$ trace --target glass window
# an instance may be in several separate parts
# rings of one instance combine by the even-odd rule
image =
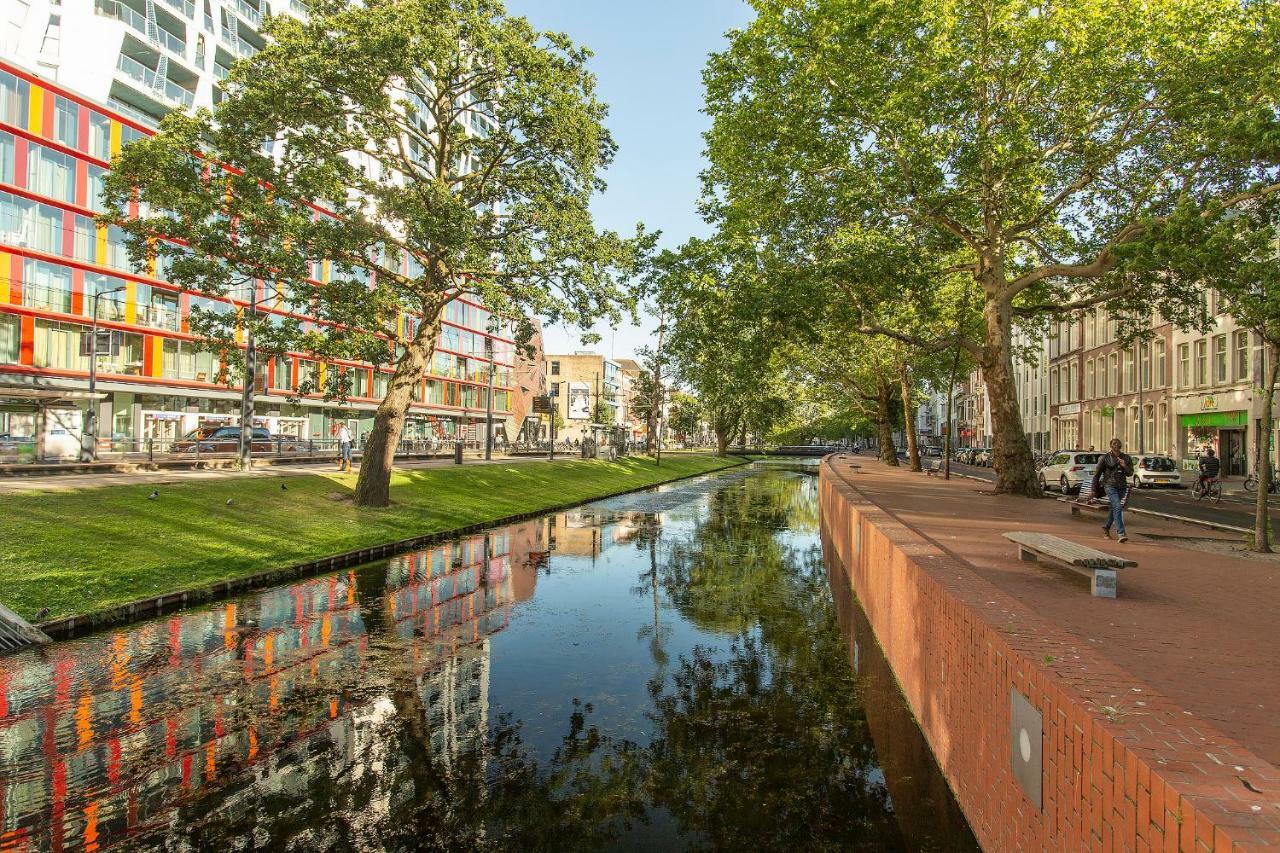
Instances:
[[[1095,362],[1091,359],[1086,362],[1085,377],[1085,395],[1086,399],[1092,399],[1095,395],[1096,388],[1095,383]]]
[[[550,371],[551,375],[556,376],[560,375],[560,361],[551,361],[551,369]]]
[[[28,147],[28,163],[27,188],[37,193],[65,202],[74,203],[75,175],[74,159],[69,155],[32,143]]]
[[[0,241],[19,246],[25,246],[51,253],[61,253],[63,211],[50,205],[46,205],[4,192],[0,192]]]
[[[288,391],[292,389],[291,359],[287,356],[276,356],[273,360],[273,369],[271,386],[272,390],[279,390]]]
[[[87,372],[89,358],[80,356],[80,337],[87,327],[38,319],[35,322],[34,351],[34,363],[36,367],[66,370],[78,370]]]
[[[378,399],[384,399],[389,389],[391,374],[380,371],[375,371],[373,379],[373,396]],[[428,387],[433,383],[428,380]]]
[[[217,369],[213,353],[199,348],[196,342],[171,339],[165,339],[163,343],[162,360],[162,373],[166,378],[181,379],[202,382],[215,382]]]
[[[1183,343],[1178,346],[1179,370],[1178,386],[1181,388],[1189,387],[1191,383],[1190,362],[1190,348],[1189,344]]]
[[[1249,331],[1237,331],[1234,335],[1235,369],[1235,376],[1237,380],[1247,380],[1249,376],[1249,355],[1250,351],[1249,338]]]
[[[71,313],[72,270],[59,265],[31,259],[27,259],[24,264],[23,304],[36,308],[63,313]]]
[[[105,212],[106,208],[102,201],[102,194],[104,187],[104,181],[107,169],[91,164],[87,164],[87,189],[86,206],[99,213]]]
[[[1126,349],[1123,355],[1125,388],[1123,390],[1117,385],[1117,392],[1123,393],[1123,391],[1131,392],[1135,390],[1136,386],[1135,374],[1134,355],[1131,350]]]
[[[90,111],[89,120],[89,139],[88,154],[102,160],[110,160],[110,121],[106,116]]]
[[[139,324],[154,328],[177,331],[179,327],[179,310],[177,294],[148,286],[144,287],[147,293],[143,294],[143,286],[138,287],[138,296],[139,308],[137,315]]]
[[[96,226],[90,217],[73,214],[73,251],[72,255],[75,259],[91,263],[96,262]]]
[[[9,133],[0,131],[0,182],[15,184],[15,164],[16,152],[15,137]]]
[[[1213,343],[1214,355],[1214,382],[1220,384],[1229,381],[1227,346],[1227,335],[1219,335],[1214,337]]]
[[[25,81],[8,72],[0,70],[0,121],[23,128],[27,128],[29,104],[29,84]]]
[[[119,290],[127,285],[123,279],[98,273],[86,272],[84,286],[85,290],[84,309],[85,316],[91,316],[94,309],[94,301],[98,294],[104,294],[97,301],[98,318],[102,320],[121,322],[125,316],[125,293]]]
[[[78,132],[80,106],[62,96],[54,96],[54,120],[53,137],[56,141],[69,148],[77,148]]]
[[[18,316],[4,313],[0,318],[0,363],[18,363],[20,355],[21,322]]]
[[[1118,353],[1112,352],[1109,357],[1109,368],[1110,376],[1109,385],[1112,394],[1117,394],[1122,393],[1121,388],[1119,358]]]
[[[1159,339],[1154,342],[1155,382],[1155,387],[1162,387],[1167,383],[1166,344],[1163,339]]]
[[[1199,386],[1204,386],[1209,384],[1208,360],[1208,344],[1207,340],[1202,339],[1195,342],[1196,361],[1195,372],[1196,384]]]

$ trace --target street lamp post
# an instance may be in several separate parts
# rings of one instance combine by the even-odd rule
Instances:
[[[96,461],[98,449],[98,415],[96,393],[98,328],[100,300],[102,296],[123,292],[127,288],[123,286],[112,289],[95,293],[93,300],[92,325],[90,350],[89,399],[88,425],[86,432],[89,438],[88,461]]]
[[[251,284],[248,319],[246,326],[245,370],[241,404],[241,416],[239,436],[239,464],[242,469],[247,470],[251,469],[251,456],[253,425],[254,385],[256,374],[256,351],[254,335],[254,322],[256,317],[257,285],[256,281]]]
[[[491,460],[493,443],[493,400],[494,378],[494,350],[492,338],[485,337],[485,344],[486,355],[489,361],[488,374],[488,388],[486,410],[486,433],[485,456],[486,461]]]

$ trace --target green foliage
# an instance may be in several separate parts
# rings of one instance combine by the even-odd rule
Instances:
[[[1219,0],[1164,0],[1142,4],[1077,1],[1047,4],[1034,0],[914,0],[891,4],[870,0],[786,0],[758,5],[758,17],[710,61],[705,77],[713,127],[708,134],[707,209],[725,228],[744,233],[817,285],[802,290],[808,310],[821,313],[841,291],[860,311],[855,328],[931,347],[947,347],[937,328],[912,328],[917,319],[932,320],[949,301],[959,309],[955,324],[943,323],[983,368],[995,418],[998,484],[1002,490],[1036,491],[1011,379],[1011,340],[1015,321],[1109,302],[1189,311],[1198,298],[1196,282],[1163,268],[1125,268],[1124,251],[1176,217],[1179,206],[1238,208],[1278,190],[1277,19],[1264,4]]]
[[[407,349],[432,350],[442,307],[460,295],[474,297],[526,339],[528,314],[587,327],[601,317],[616,322],[634,301],[618,277],[632,272],[651,238],[597,232],[587,205],[615,151],[585,50],[557,33],[540,33],[492,0],[374,0],[362,4],[318,3],[306,22],[279,16],[267,20],[268,47],[234,67],[215,111],[166,116],[156,137],[127,146],[107,179],[108,220],[124,228],[136,267],[158,258],[171,282],[221,296],[254,279],[269,282],[275,304],[320,319],[320,324],[285,323],[269,346],[304,349],[326,359],[402,360]],[[215,339],[246,322],[234,314],[206,318],[202,329]],[[128,215],[135,190],[143,203],[137,218]],[[402,315],[425,317],[425,323],[397,322]],[[317,215],[311,204],[322,206],[334,216]]]
[[[726,240],[694,240],[675,252],[664,252],[655,262],[651,282],[656,299],[672,319],[666,348],[677,379],[698,398],[702,411],[722,447],[749,433],[762,437],[790,408],[783,373],[775,358],[782,340],[770,311],[761,310],[759,299],[773,286],[751,252]]]

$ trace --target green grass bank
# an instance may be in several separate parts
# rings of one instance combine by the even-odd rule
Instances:
[[[663,457],[661,467],[645,456],[609,461],[528,462],[400,471],[393,476],[391,508],[358,510],[350,500],[356,476],[328,472],[292,477],[252,477],[6,495],[0,529],[0,601],[28,619],[48,605],[50,619],[79,614],[371,546],[538,511],[729,467],[742,459],[683,454]],[[155,501],[147,498],[154,487],[160,495]]]

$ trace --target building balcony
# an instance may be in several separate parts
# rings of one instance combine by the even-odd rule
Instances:
[[[256,6],[244,0],[236,0],[235,5],[235,9],[238,14],[256,28],[261,25],[261,12]]]
[[[122,54],[118,59],[117,68],[124,76],[155,95],[186,108],[192,107],[194,100],[194,93],[177,85],[167,78],[161,78],[154,69],[149,68],[133,58]]]
[[[150,44],[158,45],[185,61],[185,45],[184,40],[155,23],[149,27],[146,17],[118,0],[96,0],[95,10],[99,15],[121,21],[138,33]]]

